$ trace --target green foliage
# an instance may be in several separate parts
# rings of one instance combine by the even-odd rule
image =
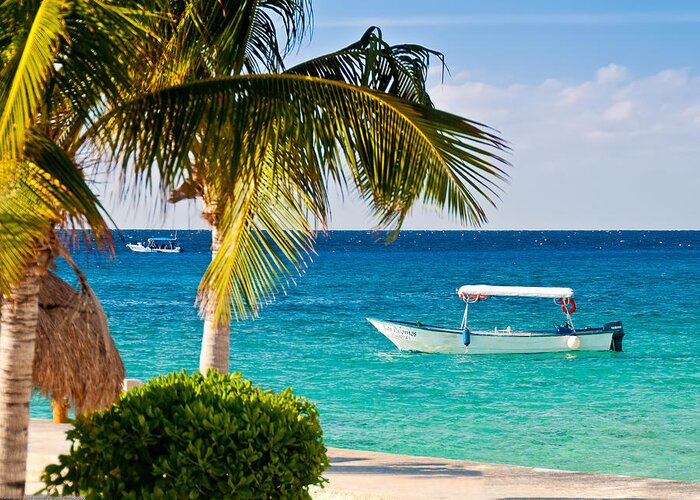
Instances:
[[[50,494],[82,494],[93,498],[308,498],[307,486],[324,482],[320,474],[329,466],[316,407],[306,399],[294,396],[290,388],[276,394],[261,389],[242,379],[240,374],[221,374],[211,370],[206,377],[198,373],[191,376],[183,371],[154,379],[142,387],[131,390],[109,409],[78,417],[67,437],[73,442],[69,455],[60,455],[58,464],[48,465],[42,478]]]
[[[128,96],[127,90],[133,87],[135,68],[141,67],[150,31],[141,21],[149,18],[140,0],[121,0],[116,4],[86,0],[0,0],[0,293],[7,295],[23,275],[26,265],[57,224],[91,230],[102,248],[111,249],[111,234],[106,213],[84,177],[82,160],[76,154],[80,134],[112,104]]]
[[[431,58],[439,60],[446,70],[443,54],[416,44],[390,45],[383,39],[381,29],[373,25],[367,30],[360,40],[340,50],[301,63],[285,71],[289,74],[312,76],[372,88],[417,103],[434,107],[425,87]]]

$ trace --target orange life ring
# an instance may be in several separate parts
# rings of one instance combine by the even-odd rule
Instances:
[[[563,313],[568,315],[573,314],[576,310],[576,304],[573,298],[566,298],[564,299],[557,299],[557,302],[561,304],[561,309]]]
[[[460,292],[459,291],[458,296],[463,299],[467,299],[471,301],[478,301],[487,299],[489,296],[485,294],[468,294],[465,292]]]

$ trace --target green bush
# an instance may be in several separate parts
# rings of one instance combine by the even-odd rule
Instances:
[[[48,465],[42,477],[48,494],[82,494],[94,498],[308,498],[308,486],[325,482],[320,475],[329,465],[315,406],[304,398],[295,397],[290,388],[276,394],[261,389],[242,379],[240,374],[220,374],[214,371],[206,377],[199,374],[175,373],[158,378],[125,394],[111,408],[78,417],[67,437],[73,442],[69,455],[60,455],[58,464]]]

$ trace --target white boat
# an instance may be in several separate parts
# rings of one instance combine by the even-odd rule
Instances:
[[[566,288],[501,286],[480,285],[464,285],[456,291],[466,304],[460,329],[425,325],[419,322],[390,321],[366,318],[374,326],[402,351],[454,354],[494,354],[537,353],[579,351],[622,351],[622,342],[624,335],[622,323],[618,321],[610,322],[599,328],[575,329],[571,316],[576,310],[573,290]],[[491,331],[471,331],[467,325],[469,305],[489,298],[500,296],[552,298],[566,317],[566,323],[549,331],[517,331],[510,328],[502,329],[495,328]]]
[[[145,242],[139,242],[135,244],[129,244],[125,245],[133,252],[142,253],[179,253],[185,250],[180,246],[179,246],[176,238],[150,238]]]

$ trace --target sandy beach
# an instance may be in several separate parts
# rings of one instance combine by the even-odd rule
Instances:
[[[685,482],[622,476],[596,474],[425,457],[420,457],[334,448],[328,448],[328,454],[332,465],[324,475],[330,482],[323,488],[313,488],[312,497],[319,499],[454,499],[475,498],[486,499],[509,498],[650,498],[679,499],[700,498],[700,483]],[[50,420],[32,419],[29,428],[29,451],[27,471],[27,493],[31,494],[41,488],[39,478],[44,466],[56,460],[57,456],[68,451],[69,445],[64,434],[71,426],[67,424],[53,424]]]

